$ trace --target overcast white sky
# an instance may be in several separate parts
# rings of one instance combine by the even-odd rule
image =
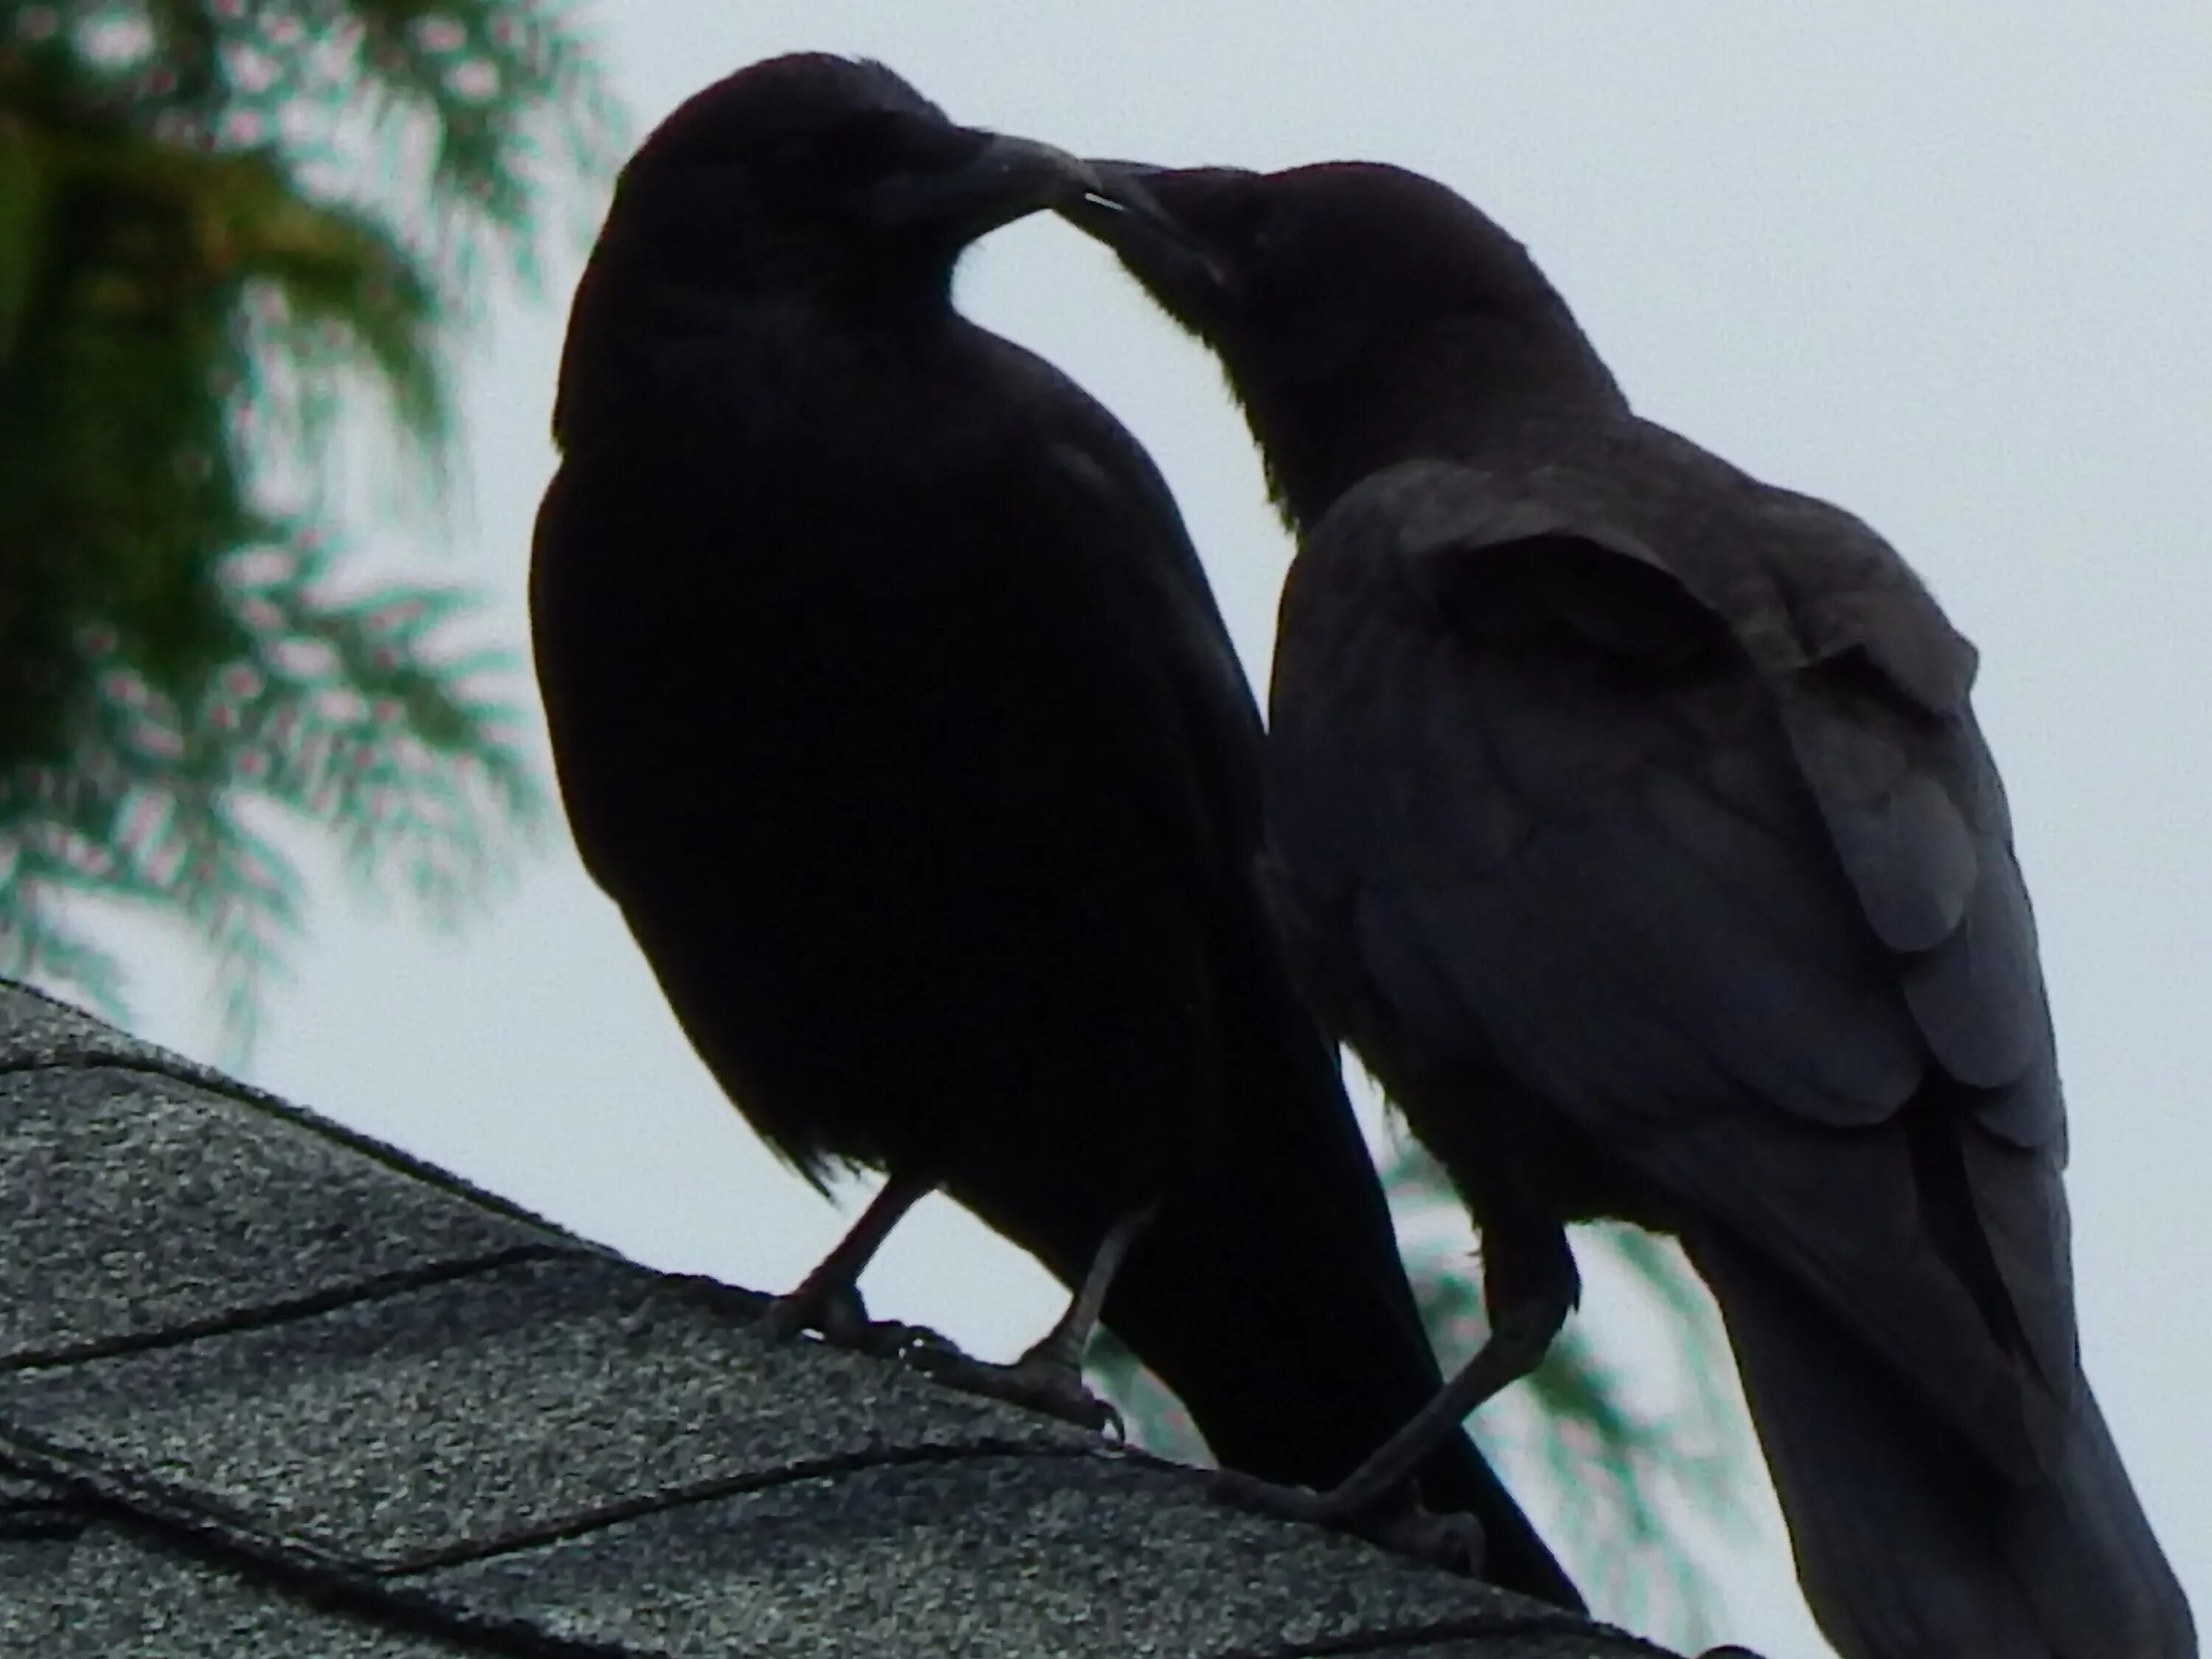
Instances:
[[[2212,1133],[2195,1045],[2211,1014],[2212,666],[2212,15],[2197,0],[1844,7],[1723,3],[1127,0],[1112,7],[879,0],[607,0],[597,9],[619,89],[644,127],[707,80],[759,56],[811,46],[881,57],[960,117],[1094,153],[1269,167],[1354,155],[1399,161],[1449,179],[1531,244],[1643,410],[1770,478],[1846,503],[1905,550],[1985,654],[1978,702],[2005,768],[2038,907],[2072,1108],[2079,1292],[2089,1370],[2184,1583],[2212,1605],[2212,1443],[2201,1393],[2212,1350],[2199,1258],[2212,1242]],[[840,1216],[760,1151],[686,1048],[619,922],[562,845],[488,921],[449,942],[325,898],[299,982],[277,997],[256,1079],[655,1263],[782,1288],[829,1244]],[[1098,249],[1043,220],[998,235],[969,262],[960,291],[970,313],[1047,353],[1114,408],[1152,447],[1178,492],[1248,662],[1262,672],[1286,545],[1264,507],[1257,469],[1209,362],[1148,310]],[[449,570],[488,585],[520,640],[529,516],[553,461],[544,433],[571,264],[550,306],[506,307],[465,389],[475,507]],[[882,1310],[933,1322],[986,1352],[1012,1352],[1049,1319],[1056,1293],[1020,1255],[941,1204],[900,1232],[869,1286]],[[1785,1659],[1821,1652],[1771,1545],[1729,1565],[1728,1635]],[[149,1035],[203,1054],[213,1034],[196,964],[180,950],[143,963],[137,985]]]

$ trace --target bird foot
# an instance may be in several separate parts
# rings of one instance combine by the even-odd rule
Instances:
[[[924,1353],[950,1356],[963,1362],[967,1358],[951,1340],[932,1328],[894,1320],[871,1320],[857,1287],[840,1286],[815,1290],[803,1285],[798,1291],[772,1300],[758,1317],[759,1328],[772,1340],[788,1340],[811,1330],[827,1345],[884,1359],[913,1364]]]
[[[850,1286],[802,1287],[774,1301],[759,1316],[759,1327],[770,1339],[786,1341],[811,1329],[831,1346],[902,1364],[941,1384],[1049,1414],[1082,1427],[1121,1437],[1123,1423],[1116,1408],[1090,1393],[1077,1367],[1032,1352],[1007,1365],[975,1359],[943,1334],[926,1326],[870,1319],[858,1289]]]
[[[787,1340],[811,1329],[833,1346],[871,1351],[872,1324],[858,1286],[848,1282],[821,1281],[811,1278],[792,1291],[774,1299],[758,1318],[761,1330],[773,1340]]]
[[[1060,1320],[1040,1340],[1009,1365],[975,1361],[941,1339],[935,1345],[917,1346],[900,1356],[918,1370],[947,1385],[1050,1415],[1120,1442],[1126,1438],[1126,1425],[1116,1407],[1091,1393],[1083,1380],[1082,1360],[1110,1285],[1128,1249],[1151,1221],[1158,1206],[1149,1204],[1122,1215],[1100,1241],[1081,1284]]]
[[[1033,1352],[1005,1364],[976,1360],[939,1338],[935,1344],[916,1346],[900,1356],[908,1364],[935,1381],[962,1390],[1036,1411],[1118,1440],[1124,1437],[1124,1424],[1118,1410],[1087,1389],[1079,1367]]]
[[[1346,1504],[1336,1493],[1275,1484],[1226,1468],[1215,1474],[1211,1492],[1218,1502],[1279,1519],[1322,1526],[1362,1538],[1391,1552],[1463,1577],[1479,1577],[1486,1554],[1486,1540],[1479,1521],[1463,1513],[1436,1514],[1423,1508],[1409,1486],[1381,1504]]]

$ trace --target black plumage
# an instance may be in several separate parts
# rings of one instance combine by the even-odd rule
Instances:
[[[586,866],[619,905],[692,1042],[754,1127],[817,1183],[850,1165],[888,1171],[890,1195],[810,1285],[841,1292],[911,1197],[939,1186],[1073,1285],[1118,1221],[1157,1204],[1105,1301],[1105,1322],[1178,1393],[1223,1462],[1281,1480],[1331,1483],[1358,1464],[1437,1384],[1381,1194],[1327,1044],[1297,998],[1266,919],[1253,868],[1261,832],[1260,721],[1172,500],[1148,456],[1103,410],[1045,362],[962,319],[949,300],[954,263],[975,236],[1083,187],[1073,158],[958,126],[881,66],[807,55],[756,64],[699,94],[653,133],[629,166],[574,303],[555,420],[562,460],[541,509],[532,579],[535,647],[564,802]],[[1575,1591],[1469,1443],[1456,1436],[1423,1466],[1428,1503],[1483,1522],[1498,1580],[1569,1605]],[[835,1293],[801,1310],[826,1321]]]
[[[1271,871],[1294,960],[1324,1023],[1353,1043],[1458,1183],[1480,1226],[1497,1340],[1403,1447],[1534,1363],[1577,1295],[1565,1223],[1613,1216],[1676,1233],[1720,1302],[1816,1617],[1850,1659],[2172,1659],[2196,1652],[2189,1610],[2130,1487],[2079,1363],[2069,1262],[2064,1117],[2032,918],[1997,774],[1969,703],[1976,655],[1900,557],[1866,525],[1829,504],[1767,485],[1636,415],[1555,291],[1515,240],[1442,185],[1384,166],[1334,163],[1284,173],[1107,168],[1125,196],[1145,189],[1176,230],[1079,211],[1165,307],[1218,351],[1301,546],[1281,604],[1267,777]],[[1389,1457],[1337,1500],[1389,1478]]]

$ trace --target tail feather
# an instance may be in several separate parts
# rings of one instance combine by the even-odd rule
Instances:
[[[1844,1659],[2192,1659],[2197,1650],[2187,1605],[2147,1525],[2094,1402],[2083,1388],[2084,1410],[2051,1480],[2027,1489],[1999,1474],[1775,1269],[1730,1243],[1708,1237],[1691,1243],[1691,1255],[1721,1304],[1755,1425],[1789,1525],[1801,1583],[1819,1626]]]
[[[2044,1629],[2051,1632],[2057,1653],[2110,1656],[2110,1659],[2169,1659],[2197,1652],[2192,1619],[2185,1597],[2148,1526],[2096,1401],[2084,1387],[2082,1412],[2051,1484],[2027,1496],[2013,1514],[2005,1550]]]
[[[1390,1237],[1359,1224],[1332,1170],[1317,1171],[1286,1152],[1224,1170],[1190,1203],[1165,1212],[1133,1252],[1106,1306],[1106,1322],[1178,1395],[1221,1463],[1265,1479],[1325,1489],[1346,1477],[1443,1385]],[[1490,1582],[1579,1612],[1583,1600],[1543,1540],[1463,1431],[1434,1452],[1420,1473],[1423,1499],[1431,1510],[1473,1514],[1483,1525],[1488,1547],[1483,1577]]]
[[[1103,1322],[1177,1394],[1221,1464],[1273,1482],[1327,1489],[1347,1476],[1439,1390],[1443,1381],[1400,1256],[1386,1200],[1346,1095],[1335,1053],[1297,1000],[1255,904],[1233,921],[1217,981],[1224,998],[1218,1083],[1224,1117],[1131,1250],[1104,1303]],[[1472,1514],[1486,1529],[1489,1582],[1574,1611],[1584,1606],[1572,1582],[1464,1431],[1438,1448],[1421,1471],[1422,1498],[1431,1510]],[[1072,1284],[1110,1220],[1092,1186],[1057,1165],[1024,1170],[1020,1178],[957,1195]]]

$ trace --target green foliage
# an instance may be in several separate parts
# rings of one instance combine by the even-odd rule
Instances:
[[[1537,1372],[1471,1419],[1470,1429],[1532,1504],[1560,1517],[1545,1530],[1600,1615],[1685,1648],[1710,1641],[1714,1595],[1697,1559],[1681,1543],[1681,1519],[1694,1516],[1723,1537],[1736,1533],[1750,1451],[1742,1412],[1725,1384],[1732,1366],[1712,1304],[1675,1249],[1633,1228],[1602,1224],[1579,1231],[1575,1245],[1587,1280],[1608,1267],[1625,1273],[1660,1315],[1672,1340],[1684,1399],[1652,1411],[1633,1403],[1629,1377],[1586,1321],[1572,1320]],[[1407,1265],[1425,1321],[1447,1373],[1474,1352],[1488,1332],[1480,1289],[1468,1273],[1465,1244],[1434,1242],[1437,1221],[1453,1234],[1463,1231],[1464,1209],[1437,1164],[1418,1146],[1407,1145],[1386,1172],[1385,1182],[1403,1234],[1432,1236],[1407,1249]],[[1202,1437],[1175,1398],[1116,1339],[1098,1332],[1086,1360],[1093,1387],[1122,1412],[1132,1442],[1182,1462],[1207,1462]]]
[[[131,900],[191,923],[211,947],[231,1044],[250,1037],[259,991],[301,927],[301,881],[270,833],[287,820],[335,838],[354,877],[410,895],[443,921],[495,873],[544,805],[520,742],[520,714],[499,693],[512,661],[450,643],[470,596],[449,585],[347,589],[331,526],[332,439],[343,416],[349,449],[364,433],[357,412],[381,410],[398,462],[385,476],[436,482],[450,426],[446,350],[485,295],[489,256],[527,281],[546,193],[607,173],[615,122],[578,39],[553,9],[530,0],[141,0],[141,3],[0,3],[0,970],[46,978],[115,1007],[125,990],[119,964],[84,935],[80,895]]]
[[[1694,1516],[1722,1536],[1735,1533],[1743,1505],[1741,1483],[1752,1467],[1742,1411],[1725,1384],[1733,1365],[1714,1305],[1673,1244],[1625,1224],[1597,1224],[1577,1230],[1574,1246],[1586,1284],[1609,1271],[1626,1279],[1658,1316],[1671,1351],[1680,1399],[1647,1407],[1635,1397],[1651,1380],[1648,1366],[1632,1376],[1589,1319],[1574,1316],[1535,1372],[1470,1420],[1478,1440],[1510,1471],[1533,1471],[1549,1491],[1559,1520],[1550,1537],[1595,1608],[1610,1620],[1688,1648],[1710,1641],[1715,1608],[1710,1585],[1682,1540],[1684,1517]],[[1407,1268],[1426,1323],[1447,1370],[1465,1363],[1488,1334],[1483,1303],[1463,1245],[1431,1239],[1407,1250]],[[1384,1178],[1402,1226],[1416,1233],[1440,1218],[1457,1224],[1465,1212],[1442,1168],[1416,1144],[1403,1146]]]
[[[504,653],[453,643],[472,600],[450,585],[347,586],[331,523],[335,436],[357,446],[363,392],[396,441],[397,473],[437,482],[450,421],[446,356],[453,328],[474,316],[495,262],[527,283],[548,193],[609,172],[618,125],[578,36],[544,0],[138,0],[138,3],[0,2],[0,969],[76,989],[119,1012],[122,968],[85,934],[81,897],[120,898],[188,921],[209,944],[233,1048],[250,1039],[262,989],[302,927],[302,883],[277,838],[302,824],[334,841],[356,881],[409,896],[445,920],[484,888],[543,811]],[[1478,1414],[1486,1438],[1510,1415],[1568,1520],[1559,1544],[1604,1612],[1669,1635],[1696,1634],[1701,1582],[1659,1519],[1660,1501],[1724,1518],[1742,1462],[1711,1310],[1675,1256],[1638,1234],[1610,1229],[1584,1235],[1583,1256],[1609,1255],[1644,1284],[1681,1334],[1689,1403],[1640,1414],[1587,1328],[1574,1325],[1524,1389],[1530,1410]],[[1205,1449],[1179,1407],[1109,1337],[1098,1340],[1091,1369],[1142,1444],[1195,1461]],[[1480,1340],[1480,1301],[1451,1253],[1423,1248],[1410,1257],[1417,1292],[1447,1364]],[[1410,1154],[1390,1174],[1393,1198],[1408,1223],[1456,1206],[1431,1164]]]

